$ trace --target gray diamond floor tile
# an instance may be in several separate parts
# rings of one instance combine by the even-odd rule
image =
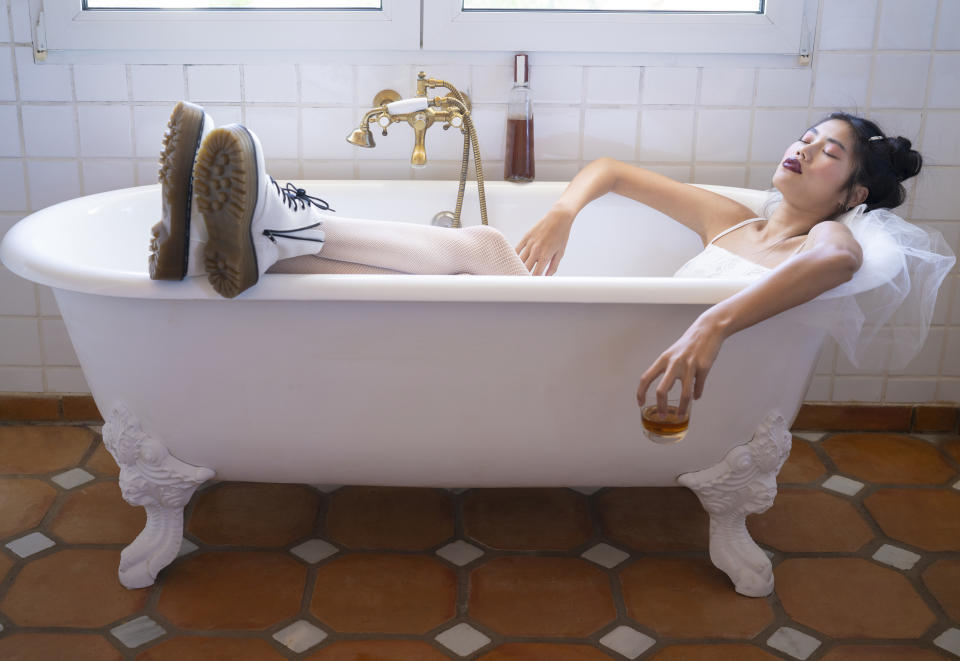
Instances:
[[[337,553],[339,548],[321,539],[312,539],[297,546],[293,547],[290,551],[310,564],[314,564]]]
[[[327,633],[310,623],[304,620],[300,620],[295,622],[274,634],[272,637],[295,653],[302,653],[319,643],[327,637]]]
[[[629,553],[623,551],[605,543],[601,543],[592,547],[582,554],[583,558],[609,569],[613,568],[630,557]]]
[[[127,648],[135,648],[163,636],[166,632],[159,624],[147,616],[142,616],[118,626],[110,630],[112,634],[124,644]]]
[[[487,645],[492,641],[492,640],[466,623],[461,623],[437,635],[435,639],[441,644],[460,656],[467,656]]]
[[[452,563],[458,566],[463,566],[484,555],[482,550],[462,540],[457,541],[449,544],[436,551],[437,554]]]
[[[6,547],[22,558],[25,558],[55,545],[55,542],[41,533],[34,532],[6,544]]]
[[[820,641],[804,633],[789,627],[781,627],[766,641],[769,646],[790,656],[797,659],[804,660],[808,658],[820,645]]]
[[[64,489],[70,489],[95,479],[93,475],[80,468],[75,468],[52,477],[52,480]]]
[[[603,645],[630,659],[635,659],[656,643],[654,639],[628,626],[621,625],[602,637],[599,642]]]

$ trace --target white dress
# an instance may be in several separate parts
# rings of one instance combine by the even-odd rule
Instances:
[[[770,273],[773,269],[753,262],[739,255],[714,244],[717,239],[734,230],[751,222],[766,219],[758,217],[745,220],[725,230],[712,239],[703,250],[680,267],[672,277],[710,278],[717,277],[747,277],[760,278]],[[794,254],[800,250],[804,244],[800,245]]]

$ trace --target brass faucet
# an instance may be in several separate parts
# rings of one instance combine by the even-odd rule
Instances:
[[[487,218],[481,159],[478,140],[471,116],[471,105],[469,99],[448,81],[428,77],[421,71],[418,76],[416,96],[405,100],[394,90],[382,90],[374,97],[372,109],[366,112],[359,126],[347,137],[347,141],[359,147],[372,148],[376,145],[369,125],[374,122],[381,127],[383,136],[387,136],[387,129],[391,124],[405,121],[413,128],[415,135],[414,147],[410,162],[413,167],[424,167],[427,161],[425,146],[426,131],[436,122],[443,122],[443,129],[447,130],[452,126],[460,130],[464,137],[464,148],[461,166],[460,183],[456,209],[452,227],[460,227],[460,218],[471,145],[473,147],[480,202],[482,223],[487,225]],[[446,88],[450,94],[429,99],[426,90],[434,88]]]

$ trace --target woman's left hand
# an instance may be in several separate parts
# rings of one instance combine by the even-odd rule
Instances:
[[[701,315],[675,343],[664,352],[659,357],[643,374],[637,393],[638,405],[644,406],[647,389],[658,375],[664,374],[656,390],[657,403],[659,411],[665,413],[667,409],[667,396],[675,380],[680,378],[682,386],[679,408],[680,416],[689,410],[691,397],[698,400],[702,394],[706,377],[714,362],[722,343],[726,337],[720,328]]]

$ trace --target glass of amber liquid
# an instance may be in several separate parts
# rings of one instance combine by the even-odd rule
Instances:
[[[660,415],[656,402],[641,409],[644,434],[652,441],[659,444],[666,444],[677,443],[685,437],[689,423],[690,411],[692,403],[688,404],[686,412],[681,416],[679,412],[679,397],[668,399],[666,412]]]

